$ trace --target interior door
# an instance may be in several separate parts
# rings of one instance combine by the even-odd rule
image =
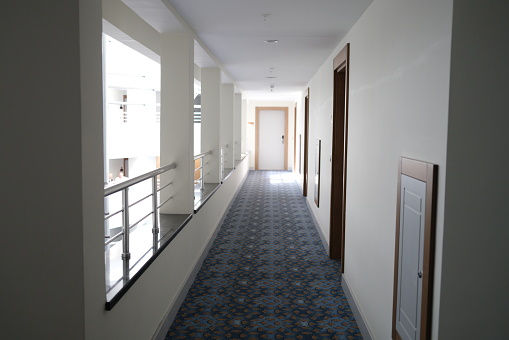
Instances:
[[[422,284],[425,219],[426,183],[405,175],[401,175],[401,196],[399,253],[399,270],[397,300],[396,329],[402,340],[415,340],[420,339],[421,305],[422,303]]]
[[[286,110],[258,110],[258,121],[257,127],[258,133],[257,166],[256,168],[260,170],[286,170],[286,117]]]

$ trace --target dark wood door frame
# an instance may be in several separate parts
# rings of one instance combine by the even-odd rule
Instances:
[[[341,272],[344,272],[345,264],[344,258],[345,238],[346,187],[347,153],[348,121],[348,105],[349,69],[350,59],[349,61],[350,44],[348,43],[333,60],[334,83],[333,107],[332,130],[332,154],[331,177],[331,195],[330,218],[330,239],[329,252],[330,258],[334,259],[341,260]]]
[[[309,87],[305,96],[304,115],[304,152],[303,157],[304,162],[303,166],[304,170],[303,179],[303,196],[307,197],[308,185],[308,153],[309,131]]]
[[[396,340],[402,340],[396,329],[396,324],[398,285],[399,252],[400,228],[402,223],[400,205],[401,199],[401,175],[406,175],[426,183],[425,215],[424,226],[424,243],[421,302],[421,316],[419,338],[423,340],[431,339],[432,313],[433,291],[434,269],[435,239],[436,220],[438,165],[401,157],[399,164],[399,169],[397,199],[396,224],[395,256],[394,273],[393,300],[392,334],[392,338]]]
[[[294,111],[294,117],[293,122],[294,126],[293,137],[294,142],[293,147],[293,172],[297,172],[296,150],[296,146],[297,128],[296,130],[297,124],[297,104],[295,104]]]

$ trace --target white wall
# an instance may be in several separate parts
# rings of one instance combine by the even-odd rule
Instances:
[[[87,186],[93,183],[102,191],[102,131],[93,129],[88,118],[98,119],[102,126],[100,2],[95,1],[74,1],[25,4],[16,2],[0,13],[0,30],[10,33],[3,38],[3,47],[0,84],[2,92],[2,123],[0,124],[3,166],[0,177],[3,199],[1,207],[3,228],[0,240],[0,260],[2,265],[1,337],[7,339],[85,339],[86,275],[83,271],[84,253],[88,249],[84,243],[84,230],[92,225],[101,213],[95,215],[95,190]],[[94,173],[85,173],[82,169],[83,164],[90,165]],[[98,73],[88,74],[96,67],[100,67]],[[102,238],[102,224],[97,234]],[[92,153],[97,145],[99,153]]]
[[[247,101],[246,99],[242,99],[241,112],[241,153],[246,155],[247,151]]]
[[[224,146],[224,169],[233,169],[234,159],[234,143],[233,145],[234,127],[234,88],[233,84],[221,84],[220,91],[220,121],[219,134],[220,146]]]
[[[166,191],[161,191],[161,198],[163,202],[171,197],[171,204],[167,204],[161,207],[161,213],[168,213],[185,214],[193,211],[193,182],[194,162],[193,158],[194,128],[193,118],[194,102],[194,52],[193,45],[194,41],[189,33],[178,33],[174,34],[161,34],[161,120],[160,127],[161,131],[160,144],[161,165],[165,166],[174,162],[178,165],[176,169],[161,175],[161,185],[163,186],[167,183],[174,182]]]
[[[201,99],[202,107],[202,130],[201,149],[205,152],[211,151],[211,154],[206,157],[205,163],[207,163],[204,169],[204,173],[208,174],[205,178],[205,183],[219,183],[221,179],[219,174],[220,162],[220,138],[219,134],[220,130],[220,99],[221,97],[220,68],[202,68],[201,73],[202,81],[201,85],[202,95]]]
[[[293,132],[294,122],[293,122],[295,102],[291,101],[268,101],[250,100],[246,100],[246,104],[245,106],[247,124],[245,128],[246,150],[253,157],[250,157],[250,169],[254,169],[255,165],[255,152],[256,148],[255,141],[255,134],[256,128],[254,124],[248,124],[251,122],[255,123],[256,119],[256,107],[288,107],[288,137],[292,137],[288,141],[288,166],[291,171],[293,167]]]
[[[102,0],[102,12],[103,18],[127,35],[134,41],[141,43],[141,46],[135,43],[129,46],[136,49],[140,47],[159,55],[161,46],[160,35],[155,29],[142,19],[124,3],[120,0]]]
[[[509,236],[509,214],[507,195],[509,184],[508,170],[509,164],[509,118],[508,114],[509,100],[509,67],[508,22],[509,4],[504,1],[486,1],[480,6],[478,1],[463,0],[454,2],[450,102],[450,110],[448,124],[447,171],[443,262],[440,309],[440,328],[439,335],[441,339],[509,339],[509,292],[508,288]]]
[[[132,178],[143,174],[156,169],[156,158],[148,156],[140,156],[142,157],[129,158],[129,177]]]
[[[326,238],[329,234],[331,129],[330,118],[333,102],[333,67],[332,60],[347,42],[351,43],[350,85],[346,230],[345,278],[350,287],[374,339],[391,339],[392,300],[394,263],[396,197],[398,162],[400,155],[439,164],[439,176],[435,283],[433,329],[434,339],[437,334],[443,226],[444,183],[445,178],[452,5],[452,0],[419,1],[377,0],[371,5],[309,83],[310,91],[310,123],[309,174],[314,174],[314,146],[316,139],[322,139],[321,206],[317,209],[313,201],[313,183],[309,188],[308,200]],[[299,133],[303,133],[302,124],[298,124]],[[303,119],[301,110],[299,120]]]
[[[234,101],[233,124],[233,144],[234,160],[236,161],[242,159],[241,155],[242,151],[241,152],[242,146],[242,93],[234,93]]]

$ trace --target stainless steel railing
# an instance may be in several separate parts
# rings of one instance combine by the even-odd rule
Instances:
[[[114,216],[122,213],[122,230],[105,241],[105,247],[122,236],[122,253],[121,257],[123,262],[123,273],[124,279],[128,279],[129,275],[130,245],[129,241],[130,231],[148,217],[153,215],[153,224],[152,228],[153,240],[153,251],[156,252],[158,248],[159,236],[160,228],[159,230],[157,211],[161,207],[174,197],[171,196],[162,203],[158,203],[158,193],[173,183],[171,182],[159,188],[158,181],[158,176],[177,167],[175,163],[171,164],[112,186],[104,189],[104,194],[105,200],[108,196],[122,191],[122,208],[114,213],[106,213],[104,219],[105,223]],[[129,205],[129,188],[148,179],[152,179],[151,193],[137,200],[137,201]],[[129,217],[129,209],[152,196],[152,207],[150,212],[142,217],[133,224],[130,224]]]
[[[225,166],[227,153],[227,148],[228,150],[229,146],[230,145],[226,144],[220,147],[220,175],[222,180],[224,177]]]
[[[207,151],[207,152],[199,154],[194,156],[195,166],[194,172],[196,175],[196,171],[200,171],[199,179],[198,177],[197,179],[195,175],[195,183],[200,183],[200,189],[204,191],[204,179],[209,173],[209,172],[204,174],[204,167],[209,163],[204,163],[204,159],[207,155],[211,154],[211,151]],[[196,164],[196,160],[200,160],[199,165],[197,168]]]

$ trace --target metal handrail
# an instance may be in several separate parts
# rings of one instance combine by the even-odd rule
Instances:
[[[122,209],[112,214],[106,214],[104,221],[105,221],[121,212],[122,214],[122,230],[105,242],[105,247],[121,236],[123,236],[122,241],[122,253],[121,257],[123,261],[123,274],[124,280],[129,279],[129,261],[131,256],[130,251],[129,238],[130,230],[147,218],[148,216],[153,215],[153,226],[152,230],[153,236],[153,247],[154,253],[157,251],[159,238],[159,228],[157,214],[157,210],[169,201],[173,196],[164,201],[162,204],[158,204],[158,192],[172,184],[172,181],[159,189],[157,181],[157,177],[162,174],[177,167],[175,163],[168,165],[112,186],[104,189],[104,198],[118,192],[122,192]],[[152,196],[152,207],[151,211],[135,223],[131,225],[129,222],[129,208],[137,204]],[[132,204],[129,204],[129,188],[139,183],[152,178],[152,192]]]
[[[202,158],[212,153],[212,151],[208,151],[203,153],[202,153],[194,156],[194,160],[196,160],[200,158]]]
[[[125,181],[120,183],[104,189],[104,195],[105,197],[120,191],[128,187],[141,182],[145,180],[159,175],[165,172],[176,168],[178,166],[174,163],[171,164],[152,171]]]
[[[170,185],[174,184],[172,183],[174,182],[171,182],[167,184],[157,190],[157,192],[160,192],[161,191]]]
[[[119,237],[123,235],[123,231],[121,231],[115,235],[112,238],[111,236],[109,240],[105,242],[105,245],[108,245],[109,244]]]
[[[119,210],[111,214],[106,214],[106,217],[104,219],[106,220],[114,216],[115,216],[123,211],[122,209]]]
[[[205,174],[204,173],[204,165],[208,164],[208,162],[206,163],[203,162],[205,157],[213,153],[211,152],[213,151],[208,151],[194,156],[194,160],[196,161],[196,160],[200,159],[200,167],[194,169],[194,172],[198,171],[199,169],[200,173],[200,177],[196,180],[200,182],[200,190],[204,190],[204,177],[209,173]]]
[[[228,147],[228,144],[227,144],[220,147],[220,173],[221,179],[223,179],[224,167],[225,156],[226,154],[224,149]]]
[[[158,209],[165,204],[170,200],[173,199],[173,196],[170,196],[169,198],[164,201],[164,202],[157,206],[157,210]]]

